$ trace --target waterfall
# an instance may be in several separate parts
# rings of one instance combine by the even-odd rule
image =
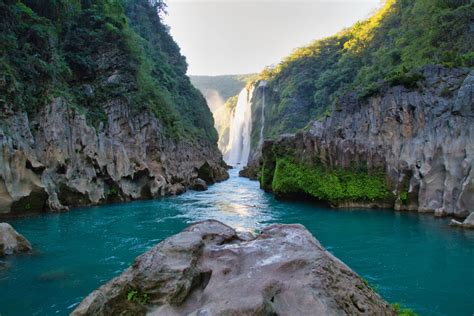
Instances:
[[[260,147],[263,143],[264,137],[264,132],[265,112],[265,93],[266,81],[261,81],[258,87],[262,89],[262,98],[261,117],[261,125],[260,132],[259,145]]]
[[[251,119],[251,100],[254,88],[253,86],[249,89],[245,88],[239,93],[237,104],[234,111],[230,125],[229,141],[224,158],[227,164],[232,165],[246,165],[247,163],[250,152]]]

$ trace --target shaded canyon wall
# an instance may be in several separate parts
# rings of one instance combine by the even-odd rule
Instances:
[[[422,72],[424,79],[415,89],[409,89],[402,86],[386,86],[380,93],[366,99],[358,99],[355,93],[346,94],[329,117],[312,123],[307,131],[292,135],[284,135],[273,141],[269,140],[264,143],[263,158],[259,153],[249,162],[249,166],[242,174],[255,178],[259,177],[263,161],[274,161],[275,152],[290,150],[301,163],[308,163],[312,161],[322,162],[328,168],[338,167],[349,168],[353,163],[366,165],[369,169],[380,168],[385,170],[387,182],[395,198],[392,207],[402,210],[414,210],[422,212],[433,212],[437,215],[453,215],[459,217],[465,217],[474,210],[474,182],[473,173],[474,139],[474,72],[464,69],[449,69],[437,66],[426,66]],[[349,203],[341,206],[352,206]]]
[[[99,126],[97,130],[86,122],[85,116],[69,108],[67,101],[61,98],[56,98],[30,121],[25,113],[11,113],[0,128],[0,215],[9,216],[22,215],[26,213],[48,210],[64,210],[71,206],[88,205],[156,197],[181,193],[199,177],[210,183],[228,178],[222,157],[215,144],[203,139],[178,139],[166,135],[160,121],[153,115],[145,111],[138,115],[131,113],[129,106],[119,100],[111,100],[105,107],[108,122]]]

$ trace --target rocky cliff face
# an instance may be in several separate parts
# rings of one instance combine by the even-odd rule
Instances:
[[[422,212],[433,212],[437,215],[451,215],[459,217],[465,217],[474,211],[474,178],[473,173],[474,141],[474,72],[464,69],[448,69],[436,66],[429,66],[422,69],[423,79],[416,88],[409,89],[402,86],[386,86],[377,95],[361,100],[354,94],[347,94],[339,101],[337,107],[330,117],[313,123],[308,131],[290,136],[284,136],[274,142],[268,141],[263,147],[263,157],[257,157],[250,163],[246,175],[255,176],[265,161],[267,175],[273,176],[275,157],[282,152],[290,152],[301,163],[310,164],[316,162],[322,164],[327,168],[342,167],[346,169],[355,164],[367,166],[369,170],[379,168],[384,169],[388,186],[394,197],[393,201],[386,205],[402,210],[414,210]],[[361,206],[365,204],[345,202],[338,206]],[[271,182],[267,176],[266,188],[271,190]]]
[[[267,227],[257,236],[240,236],[231,228],[219,222],[209,220],[192,225],[180,233],[167,239],[136,259],[134,264],[121,275],[102,286],[85,298],[71,315],[299,315],[396,315],[391,307],[348,267],[325,250],[313,236],[301,225],[272,225]]]
[[[25,113],[11,113],[0,129],[0,215],[9,216],[23,215],[28,212],[50,210],[64,210],[71,206],[87,205],[156,197],[183,192],[197,178],[201,178],[210,183],[228,178],[224,164],[215,144],[203,140],[177,139],[166,136],[159,120],[153,115],[145,111],[138,115],[132,115],[128,106],[119,100],[111,100],[104,108],[107,118],[106,124],[101,124],[97,130],[86,122],[85,116],[69,108],[67,101],[62,98],[56,98],[30,121]]]
[[[16,216],[35,211],[66,209],[71,206],[88,205],[156,197],[183,192],[188,186],[224,180],[227,175],[222,157],[217,148],[217,134],[213,126],[212,115],[204,98],[192,85],[186,74],[188,65],[159,15],[164,9],[163,1],[86,1],[64,0],[60,5],[53,1],[0,2],[0,27],[5,49],[1,49],[0,82],[0,216]]]

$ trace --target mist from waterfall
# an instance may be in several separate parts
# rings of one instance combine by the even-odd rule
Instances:
[[[227,164],[235,166],[236,165],[246,165],[249,157],[250,151],[251,121],[252,115],[251,100],[254,89],[252,85],[249,89],[245,88],[240,92],[237,103],[230,123],[229,142],[224,157]]]

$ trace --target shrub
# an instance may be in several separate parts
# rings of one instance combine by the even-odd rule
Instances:
[[[148,304],[150,299],[148,294],[147,293],[143,293],[136,289],[132,288],[128,291],[127,296],[127,300],[131,302],[136,302],[140,304],[144,305]]]
[[[382,172],[369,173],[365,171],[354,168],[347,169],[337,168],[326,168],[319,164],[312,166],[296,163],[290,158],[278,158],[277,160],[272,182],[272,189],[277,194],[282,194],[305,193],[322,200],[331,202],[350,201],[371,201],[387,199],[391,195],[387,188],[384,175]]]
[[[419,315],[412,310],[408,308],[403,307],[400,303],[395,303],[391,305],[393,306],[392,307],[399,316],[417,316]]]
[[[401,71],[396,71],[392,73],[385,78],[385,80],[389,82],[392,86],[401,85],[407,88],[413,89],[417,87],[419,82],[425,78],[422,74],[415,72],[409,72],[405,69]]]
[[[400,201],[405,205],[409,204],[408,203],[408,192],[406,191],[402,191],[400,194]]]

